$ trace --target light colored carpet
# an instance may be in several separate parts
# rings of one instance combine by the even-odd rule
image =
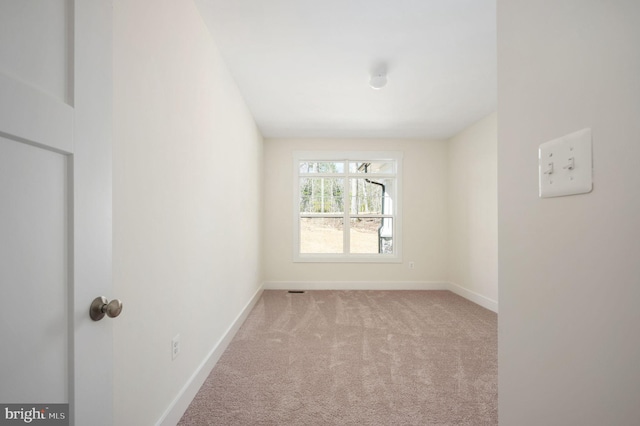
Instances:
[[[303,294],[290,294],[285,291],[265,291],[249,316],[217,364],[178,425],[497,425],[497,315],[448,291],[308,291]]]

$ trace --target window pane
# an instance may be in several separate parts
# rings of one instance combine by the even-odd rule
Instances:
[[[382,174],[395,174],[395,161],[373,161],[371,162],[349,162],[349,173],[359,173]]]
[[[393,254],[393,227],[391,218],[357,218],[351,219],[350,238],[350,249],[351,253],[364,254],[375,254],[379,253],[388,254]]]
[[[342,218],[300,218],[300,253],[307,254],[314,253],[312,254],[327,253],[332,254],[343,253],[343,222]]]
[[[344,213],[344,208],[343,194],[344,192],[344,179],[340,178],[300,178],[300,213]]]
[[[344,162],[308,162],[300,161],[299,172],[301,173],[344,173]]]
[[[393,214],[393,201],[395,189],[395,179],[361,179],[349,179],[350,193],[350,214],[378,214]]]

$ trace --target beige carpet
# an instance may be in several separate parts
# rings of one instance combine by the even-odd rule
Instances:
[[[303,294],[290,294],[285,291],[266,291],[223,355],[181,420],[179,425],[497,425],[497,315],[448,291],[309,291]]]

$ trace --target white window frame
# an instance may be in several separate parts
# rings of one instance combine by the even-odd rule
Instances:
[[[402,152],[396,151],[294,151],[293,156],[293,262],[380,263],[402,263]],[[351,214],[345,201],[344,213],[336,217],[343,218],[345,226],[344,235],[344,246],[347,253],[329,254],[320,254],[300,253],[300,178],[310,176],[308,175],[300,176],[300,161],[319,162],[345,162],[345,171],[339,176],[344,176],[347,183],[349,177],[356,176],[363,178],[364,174],[349,173],[348,166],[348,161],[368,162],[385,161],[395,161],[395,175],[381,175],[372,174],[366,176],[374,178],[387,178],[391,176],[395,179],[396,189],[392,218],[393,230],[393,253],[389,254],[374,253],[370,254],[362,254],[348,253],[350,241],[349,226]],[[323,174],[314,174],[314,177],[324,177]]]

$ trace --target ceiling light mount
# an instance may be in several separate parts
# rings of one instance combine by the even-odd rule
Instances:
[[[387,82],[387,69],[386,65],[378,65],[373,71],[369,83],[370,87],[375,90],[379,90],[386,86]]]
[[[386,74],[376,74],[371,77],[369,84],[371,88],[375,90],[379,90],[383,88],[387,83],[387,78]]]

